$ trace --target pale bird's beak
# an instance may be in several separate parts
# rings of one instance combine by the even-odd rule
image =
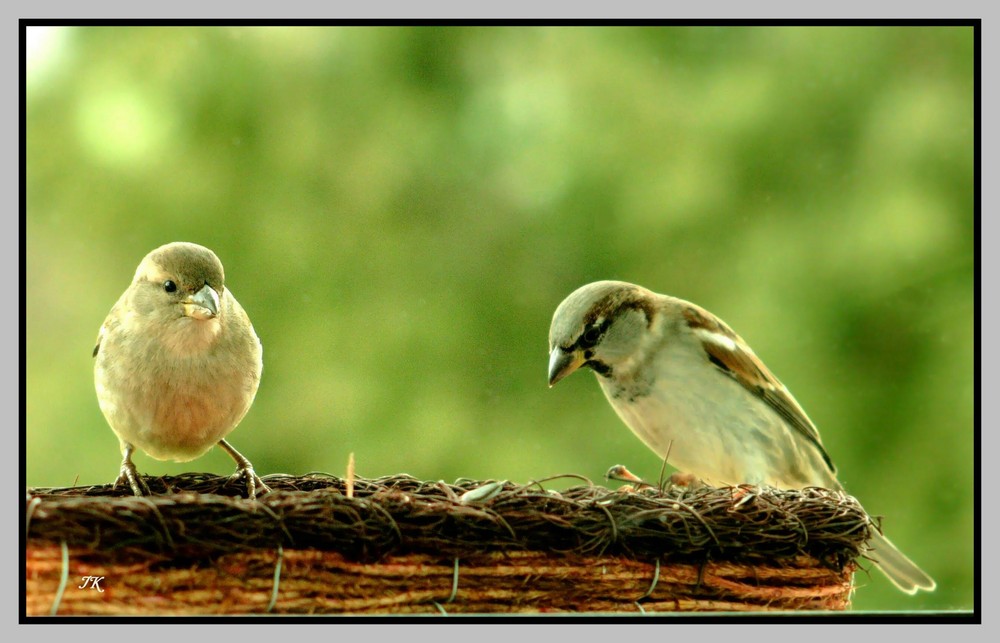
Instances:
[[[219,300],[218,293],[210,286],[207,284],[197,292],[183,300],[182,304],[185,315],[196,319],[203,320],[209,319],[214,317],[218,314],[219,306]]]
[[[567,352],[557,346],[551,350],[550,355],[548,374],[548,381],[550,387],[579,368],[584,364],[585,360],[579,351]]]

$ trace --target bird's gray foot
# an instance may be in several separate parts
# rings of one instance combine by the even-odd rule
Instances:
[[[118,485],[127,483],[132,490],[135,496],[147,496],[152,494],[131,460],[131,455],[134,449],[132,445],[126,443],[122,445],[123,459],[120,469],[119,475],[113,483],[112,488],[116,489]]]
[[[219,446],[229,454],[237,464],[237,470],[230,478],[231,481],[236,481],[245,480],[247,492],[247,498],[251,500],[255,500],[258,494],[262,495],[269,492],[270,489],[255,472],[253,467],[250,461],[224,440],[220,440]]]

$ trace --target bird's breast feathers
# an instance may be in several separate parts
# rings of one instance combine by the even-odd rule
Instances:
[[[644,379],[633,377],[597,377],[610,403],[623,422],[651,449],[681,471],[694,474],[710,484],[772,484],[776,486],[801,486],[821,481],[802,479],[803,472],[786,471],[789,452],[810,449],[810,445],[795,436],[791,428],[759,397],[748,395],[736,381],[716,369],[704,368],[703,357],[675,342],[665,345],[655,361],[639,371],[653,374]],[[745,439],[733,439],[742,434]]]

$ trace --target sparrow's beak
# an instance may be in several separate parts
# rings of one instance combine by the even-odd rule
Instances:
[[[548,381],[550,387],[579,368],[586,361],[579,351],[567,352],[557,346],[550,351],[550,356],[548,374]]]
[[[217,292],[207,284],[197,292],[183,300],[182,304],[185,315],[196,319],[203,320],[209,319],[214,317],[218,314],[219,306],[219,298]]]

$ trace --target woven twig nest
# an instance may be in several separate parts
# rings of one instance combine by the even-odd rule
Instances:
[[[536,483],[520,485],[490,481],[424,482],[405,475],[355,481],[349,498],[343,480],[324,474],[265,477],[272,491],[253,502],[238,497],[243,485],[206,473],[146,480],[155,495],[139,499],[107,486],[30,490],[26,503],[27,545],[27,613],[146,615],[276,613],[647,612],[660,611],[845,609],[849,605],[853,575],[873,524],[857,501],[843,493],[815,488],[790,491],[756,487],[611,490],[588,483],[556,493]]]

